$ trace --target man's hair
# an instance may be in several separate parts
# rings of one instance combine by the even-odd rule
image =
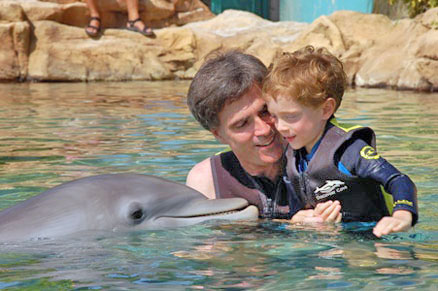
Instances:
[[[256,57],[234,50],[223,53],[216,53],[214,57],[207,60],[201,67],[192,81],[188,92],[187,101],[188,106],[191,112],[196,119],[205,129],[210,130],[219,127],[219,114],[226,104],[232,103],[237,100],[247,92],[255,83],[261,87],[262,82],[267,72],[266,66]]]
[[[312,46],[307,46],[292,53],[284,53],[273,60],[273,64],[270,67],[268,74],[263,84],[263,95],[265,99],[272,99],[276,100],[280,96],[283,98],[291,98],[302,105],[316,107],[320,105],[328,98],[333,98],[336,102],[335,112],[339,107],[346,87],[346,76],[341,61],[331,54],[324,48],[318,48],[316,49]]]

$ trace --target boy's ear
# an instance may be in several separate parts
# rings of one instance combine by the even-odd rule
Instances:
[[[327,120],[334,114],[336,106],[336,102],[334,98],[329,97],[329,98],[326,99],[323,105],[323,116],[325,120]]]

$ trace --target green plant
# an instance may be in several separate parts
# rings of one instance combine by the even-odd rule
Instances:
[[[429,9],[434,7],[438,7],[438,0],[389,0],[389,2],[392,6],[395,2],[402,1],[408,6],[408,9],[410,17],[414,17],[419,14],[424,12]]]

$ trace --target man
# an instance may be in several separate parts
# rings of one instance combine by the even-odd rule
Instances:
[[[194,166],[188,174],[186,184],[202,193],[210,199],[221,198],[242,197],[259,208],[260,216],[266,218],[292,218],[292,222],[309,221],[340,221],[340,207],[339,202],[327,202],[319,205],[313,210],[298,211],[301,207],[293,194],[282,178],[282,169],[285,162],[283,155],[284,143],[283,139],[276,130],[267,109],[266,103],[261,97],[261,90],[262,82],[267,73],[266,67],[256,57],[236,51],[232,51],[219,55],[205,62],[195,76],[190,86],[188,96],[188,105],[193,115],[203,127],[211,132],[220,142],[229,146],[231,150],[208,158]]]

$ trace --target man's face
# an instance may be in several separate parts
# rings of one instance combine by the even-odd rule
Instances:
[[[261,97],[262,92],[259,86],[253,85],[241,98],[231,103],[225,105],[223,109],[219,114],[219,120],[220,124],[218,128],[211,130],[219,141],[230,146],[244,168],[252,174],[267,167],[269,167],[280,160],[283,150],[283,139],[280,134],[276,131],[265,102]]]

